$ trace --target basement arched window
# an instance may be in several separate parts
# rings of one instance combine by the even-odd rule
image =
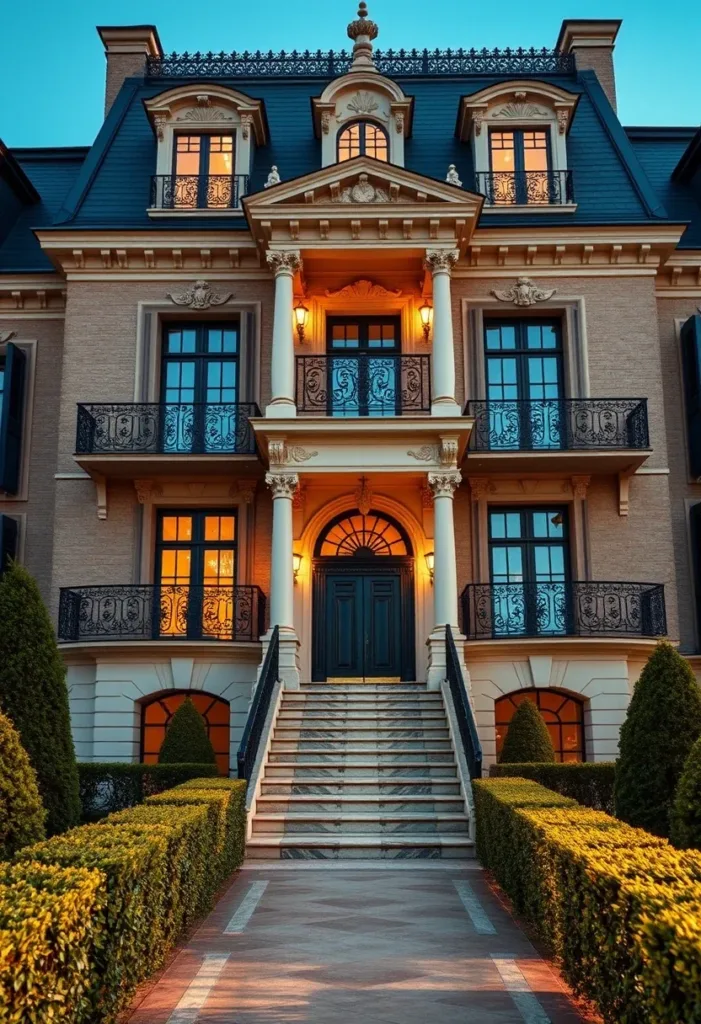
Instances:
[[[547,725],[553,744],[556,760],[564,762],[585,760],[583,702],[571,695],[554,689],[542,688],[533,688],[513,692],[495,701],[495,716],[497,751],[497,758],[500,755],[510,722],[517,707],[524,700],[531,700],[536,704]]]
[[[157,763],[160,749],[166,734],[166,730],[175,712],[188,696],[204,720],[208,736],[212,744],[216,757],[218,769],[221,775],[229,775],[229,735],[230,707],[227,701],[202,691],[178,691],[170,690],[146,699],[141,706],[141,761],[147,763]]]

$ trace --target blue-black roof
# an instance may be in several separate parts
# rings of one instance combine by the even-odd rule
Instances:
[[[690,222],[679,244],[679,248],[701,248],[701,190],[694,191],[693,185],[681,182],[673,175],[679,162],[687,151],[691,142],[698,136],[698,129],[691,127],[627,127],[626,132],[646,175],[663,202],[671,219]]]

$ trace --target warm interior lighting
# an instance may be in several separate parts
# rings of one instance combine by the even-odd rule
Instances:
[[[300,301],[294,308],[294,318],[298,336],[300,342],[304,342],[305,330],[309,316],[309,311]]]
[[[429,335],[433,317],[433,308],[426,301],[419,309],[424,337],[427,341]]]
[[[294,582],[297,583],[298,577],[302,562],[302,555],[293,552],[293,566]]]
[[[425,559],[428,572],[432,583],[434,579],[434,552],[430,551],[425,553]]]

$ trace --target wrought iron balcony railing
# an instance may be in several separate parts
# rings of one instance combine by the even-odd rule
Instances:
[[[81,403],[78,407],[76,446],[76,455],[233,454],[256,454],[255,439],[248,417],[261,415],[256,403],[196,403],[192,404],[126,403],[117,404]]]
[[[182,640],[257,641],[265,630],[266,597],[257,586],[131,584],[127,585],[91,586],[60,589],[58,636],[60,642],[147,640],[178,641]]]
[[[151,180],[150,208],[162,210],[191,210],[196,209],[223,210],[240,209],[241,197],[247,193],[248,175],[189,175],[171,174],[153,176]]]
[[[372,417],[410,415],[430,412],[431,391],[430,356],[425,354],[411,355],[379,353],[352,353],[300,356],[296,358],[296,402],[299,413],[345,417],[367,416]]]
[[[558,399],[469,401],[465,411],[475,419],[469,447],[475,451],[502,452],[506,451],[643,450],[649,448],[647,400],[639,398],[617,398],[613,399]]]
[[[517,205],[556,205],[571,204],[575,202],[571,170],[548,171],[498,172],[476,172],[476,191],[486,196],[486,206],[495,207]]]
[[[468,640],[502,639],[532,637],[593,637],[654,638],[666,635],[664,587],[661,583],[567,581],[556,582],[471,584],[465,587],[461,596],[464,632]]]

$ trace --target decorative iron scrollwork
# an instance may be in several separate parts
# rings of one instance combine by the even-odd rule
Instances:
[[[322,356],[298,356],[296,362],[296,383],[297,407],[299,412],[335,416],[393,416],[430,412],[430,355],[371,354],[333,354]]]
[[[171,175],[154,175],[151,180],[151,208],[179,210],[184,209],[235,209],[240,207],[241,197],[247,193],[248,175]]]
[[[491,206],[530,205],[559,205],[575,203],[571,170],[545,170],[539,171],[505,172],[477,172],[476,177],[476,190],[486,197],[486,205]]]

